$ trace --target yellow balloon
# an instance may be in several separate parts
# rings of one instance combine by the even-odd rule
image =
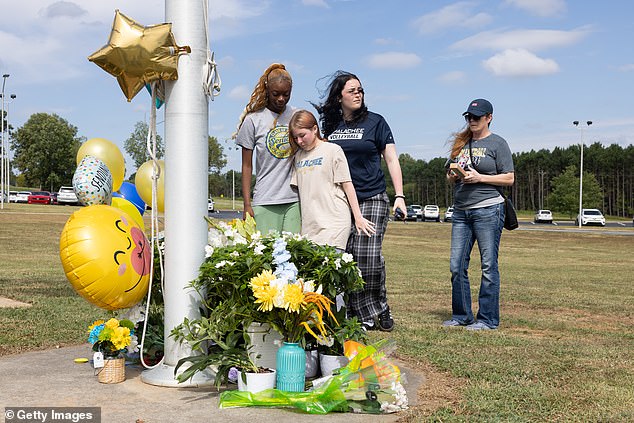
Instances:
[[[144,233],[145,229],[143,218],[135,205],[129,201],[123,198],[119,197],[113,197],[111,205],[127,213],[141,229]]]
[[[147,205],[152,205],[152,184],[154,172],[154,168],[153,161],[151,160],[142,164],[137,171],[135,178],[135,185],[139,195]],[[165,179],[164,160],[158,160],[158,164],[160,169],[160,174],[157,181],[158,182],[157,189],[157,205],[158,211],[163,212],[164,210],[164,191]]]
[[[79,295],[99,307],[109,310],[113,310],[132,307],[144,298],[148,287],[152,254],[150,244],[141,229],[127,213],[114,207],[105,205],[92,205],[81,209],[73,213],[65,225],[60,238],[60,258],[67,278]]]
[[[113,181],[112,191],[117,191],[121,186],[123,182],[125,174],[125,164],[124,157],[119,148],[112,142],[103,138],[92,138],[82,144],[77,154],[77,164],[79,165],[81,161],[84,157],[89,155],[97,158],[104,162],[110,171]]]

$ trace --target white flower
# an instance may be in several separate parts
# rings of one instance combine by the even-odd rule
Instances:
[[[329,258],[326,256],[322,262],[322,266],[324,266],[328,264],[329,262]]]
[[[262,255],[266,247],[264,244],[258,243],[257,243],[253,249],[254,249],[254,254],[257,255]]]
[[[337,270],[341,268],[341,259],[339,258],[337,258],[334,263],[335,263],[335,267]]]
[[[358,275],[361,279],[363,276],[360,270],[360,269],[357,268],[358,274]]]
[[[342,257],[343,262],[348,263],[352,262],[353,260],[353,255],[348,253],[344,253],[343,252]]]
[[[135,335],[130,335],[131,342],[129,343],[131,344],[126,347],[128,355],[129,354],[131,354],[135,352],[139,351],[138,340],[137,336]]]
[[[317,340],[319,345],[323,345],[328,347],[332,347],[334,344],[334,338],[332,337],[318,337]]]
[[[214,247],[210,246],[211,245],[206,245],[205,248],[205,257],[208,258],[212,256],[214,251]]]
[[[128,309],[120,310],[117,314],[117,319],[120,320],[126,319],[129,320],[136,325],[139,322],[145,320],[145,307],[140,303]]]
[[[236,251],[234,251],[230,253],[230,256],[234,257],[238,257],[241,255]]]
[[[381,403],[381,411],[387,413],[392,413],[407,409],[408,405],[407,393],[405,389],[399,381],[392,383],[391,388],[393,392],[394,402],[390,403],[386,401]]]
[[[314,292],[315,288],[314,281],[312,280],[307,281],[303,282],[303,292],[306,293],[310,292]],[[301,279],[298,281],[302,281]]]
[[[231,266],[232,266],[236,263],[229,261],[223,260],[221,261],[215,265],[216,268],[220,268],[226,265]]]

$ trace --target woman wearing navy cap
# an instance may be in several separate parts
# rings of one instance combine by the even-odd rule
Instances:
[[[454,184],[454,213],[452,217],[452,231],[450,264],[452,287],[452,319],[442,322],[445,327],[465,327],[469,330],[485,330],[496,329],[499,324],[499,308],[500,276],[498,266],[498,256],[500,240],[505,218],[504,199],[501,187],[514,185],[514,168],[511,151],[506,141],[501,137],[491,132],[489,128],[493,118],[493,105],[485,99],[476,99],[471,102],[463,114],[467,127],[454,135],[448,166],[447,179]],[[470,257],[475,241],[480,251],[482,273],[479,294],[479,309],[475,319],[471,307],[471,295],[468,271]]]

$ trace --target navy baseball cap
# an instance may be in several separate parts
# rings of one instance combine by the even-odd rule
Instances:
[[[466,112],[463,113],[463,116],[469,114],[476,116],[482,116],[493,113],[493,108],[492,104],[488,101],[484,99],[476,99],[471,101]]]

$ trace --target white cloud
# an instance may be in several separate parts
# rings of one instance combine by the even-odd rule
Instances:
[[[430,34],[440,32],[447,29],[456,27],[465,28],[479,28],[488,24],[492,21],[492,17],[485,13],[477,13],[473,14],[472,11],[474,4],[471,2],[458,2],[425,15],[421,16],[414,20],[413,25],[421,34]]]
[[[548,17],[560,15],[566,12],[566,5],[565,0],[505,0],[505,4],[508,5],[513,6],[526,11],[534,15],[544,17]]]
[[[325,0],[302,0],[302,4],[304,4],[306,6],[315,6],[325,8],[330,8],[330,7],[326,2]]]
[[[228,92],[228,97],[235,100],[244,100],[245,102],[249,100],[251,93],[251,89],[244,85],[240,85],[231,89],[229,93]]]
[[[386,52],[372,55],[367,58],[367,63],[371,68],[392,69],[406,69],[418,66],[423,61],[420,57],[413,53],[391,52]]]
[[[374,43],[380,45],[384,45],[382,46],[388,45],[399,44],[397,41],[391,38],[378,38],[374,40]]]
[[[445,83],[458,83],[465,82],[466,80],[466,73],[461,71],[451,71],[441,75],[438,79],[439,81]]]
[[[54,3],[41,10],[41,15],[46,18],[69,17],[74,18],[88,14],[87,11],[82,8],[74,3],[65,1],[59,1]]]
[[[626,65],[619,66],[617,69],[622,72],[629,72],[634,71],[634,64],[624,64]]]
[[[543,50],[548,48],[569,46],[578,42],[590,33],[590,27],[583,27],[571,31],[553,30],[520,30],[504,31],[498,30],[482,32],[454,43],[451,47],[453,49],[470,51],[474,49],[486,49],[499,50],[523,48],[533,51]]]
[[[551,74],[559,72],[559,66],[553,59],[543,59],[524,49],[508,49],[482,62],[485,69],[497,76],[520,77],[539,76]]]

